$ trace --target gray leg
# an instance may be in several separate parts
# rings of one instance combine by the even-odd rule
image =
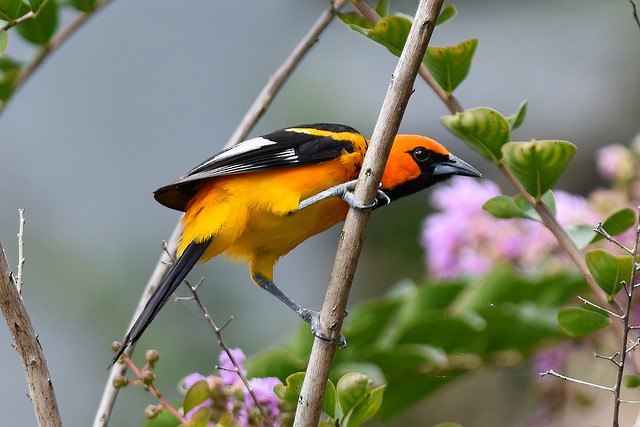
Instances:
[[[322,333],[320,326],[320,313],[303,307],[298,304],[281,290],[276,285],[274,282],[267,279],[259,274],[254,274],[253,278],[259,286],[284,303],[301,317],[306,323],[310,324],[313,335],[325,341],[334,341]],[[339,346],[342,348],[346,347],[346,340],[343,334],[341,332],[338,340]]]
[[[339,184],[321,192],[300,202],[298,209],[298,211],[322,200],[333,197],[338,197],[344,200],[351,207],[358,209],[370,209],[379,205],[381,206],[390,203],[390,199],[382,190],[378,190],[375,201],[371,204],[368,205],[355,198],[353,191],[354,191],[357,180],[353,180],[345,183]]]

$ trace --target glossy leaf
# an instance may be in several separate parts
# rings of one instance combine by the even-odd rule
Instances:
[[[530,220],[540,221],[540,218],[531,214],[523,209],[515,202],[514,198],[503,195],[499,195],[490,199],[484,203],[483,208],[486,211],[496,218],[506,219],[517,218],[532,219]]]
[[[461,138],[482,155],[489,160],[494,161],[499,161],[502,157],[502,147],[509,141],[509,125],[505,117],[495,110],[485,107],[470,109],[451,116],[445,116],[441,118],[442,123],[452,132]]]
[[[621,281],[629,281],[631,276],[633,265],[633,261],[632,257],[628,255],[616,256],[603,249],[594,249],[589,251],[585,255],[585,260],[588,268],[599,287],[609,296],[609,300],[612,301],[614,296],[622,289]]]
[[[359,373],[351,372],[341,377],[336,386],[336,390],[342,413],[346,415],[350,413],[358,403],[364,400],[373,389],[373,382],[367,377]]]
[[[590,244],[593,240],[596,235],[593,226],[585,224],[575,224],[564,227],[565,231],[569,236],[577,247],[583,248]]]
[[[525,99],[519,106],[515,113],[507,117],[508,122],[511,130],[517,129],[523,122],[525,118],[527,110],[528,103]]]
[[[345,427],[358,427],[377,414],[382,404],[385,386],[381,386],[372,390],[360,404],[356,405],[348,419]]]
[[[397,15],[395,16],[386,16],[381,19],[374,26],[366,35],[373,40],[386,47],[390,52],[396,56],[400,56],[401,53],[408,36],[412,23],[409,17]]]
[[[184,399],[183,406],[185,413],[188,412],[196,406],[202,403],[207,400],[210,396],[210,389],[208,384],[206,380],[202,380],[193,384],[187,391]]]
[[[21,17],[28,13],[31,9],[27,4],[20,0],[0,0],[0,19],[7,21],[11,21]]]
[[[352,29],[366,36],[368,35],[368,30],[372,29],[372,26],[367,19],[363,17],[360,13],[356,12],[348,12],[346,13],[339,13],[338,18]]]
[[[637,220],[636,211],[630,208],[624,208],[610,215],[602,224],[602,226],[609,235],[614,236],[623,233],[635,225]],[[592,242],[596,242],[605,238],[601,234],[597,233]]]
[[[559,310],[557,318],[561,328],[569,335],[575,337],[583,337],[594,333],[610,325],[611,321],[607,316],[597,311],[571,307],[565,308]]]
[[[378,0],[374,8],[377,13],[382,17],[387,16],[389,7],[390,0]]]
[[[565,169],[576,150],[576,146],[567,141],[551,140],[533,140],[529,142],[509,142],[502,147],[504,163],[517,180],[521,183],[527,192],[539,201],[542,195],[553,187]]]
[[[32,11],[34,11],[34,13],[37,13],[45,1],[46,0],[29,0],[29,3]],[[54,0],[49,0],[52,1]]]
[[[4,30],[0,30],[0,57],[2,57],[6,48],[8,44],[8,36],[6,31]]]
[[[450,3],[444,5],[440,13],[436,22],[436,26],[440,25],[444,23],[454,17],[457,13],[457,11],[454,5]]]
[[[46,45],[54,34],[57,28],[59,19],[58,12],[58,5],[56,1],[49,1],[40,8],[37,17],[24,21],[15,27],[22,37],[32,43],[40,45]]]
[[[440,87],[450,96],[463,80],[467,77],[476,48],[478,43],[478,39],[470,39],[453,46],[442,47],[428,46],[424,60],[425,64]]]

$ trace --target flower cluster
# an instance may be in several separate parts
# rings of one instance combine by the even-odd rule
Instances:
[[[220,376],[204,376],[198,373],[191,374],[184,378],[181,384],[181,388],[185,395],[185,405],[191,391],[197,395],[196,386],[200,390],[204,387],[208,397],[194,406],[184,415],[187,420],[191,420],[197,413],[202,414],[202,408],[208,408],[210,425],[215,425],[215,421],[224,420],[224,425],[237,426],[252,426],[261,427],[267,424],[260,409],[241,380],[227,353],[221,352],[219,359]],[[253,378],[248,381],[250,387],[266,416],[270,419],[274,426],[279,426],[280,408],[281,401],[276,395],[273,390],[276,384],[282,384],[278,378],[270,377],[268,378]],[[246,371],[242,364],[246,357],[241,349],[232,349],[231,354],[236,363],[241,374],[246,377]]]
[[[434,278],[448,280],[463,276],[472,276],[485,274],[500,262],[510,263],[523,273],[542,272],[548,273],[560,271],[570,268],[571,263],[559,248],[556,240],[541,223],[525,219],[498,219],[483,210],[483,204],[491,198],[500,194],[500,188],[489,180],[480,181],[454,177],[448,185],[436,187],[431,194],[431,204],[438,212],[425,219],[421,242],[426,251],[426,262],[429,274]],[[612,183],[611,188],[596,189],[586,198],[561,191],[554,191],[557,211],[556,217],[561,226],[568,227],[578,224],[594,226],[616,210],[626,207],[636,207],[640,201],[640,135],[629,148],[617,144],[601,148],[596,155],[599,174]],[[633,239],[633,230],[618,238],[623,243]]]

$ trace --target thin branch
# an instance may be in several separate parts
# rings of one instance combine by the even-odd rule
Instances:
[[[579,295],[577,295],[577,298],[583,302],[583,303],[599,310],[601,310],[607,313],[612,316],[617,317],[615,318],[622,319],[624,316],[624,314],[621,315],[614,312],[606,309],[599,305],[595,304],[590,301]]]
[[[144,384],[144,380],[145,374],[143,370],[139,369],[127,354],[124,354],[123,356],[125,364],[130,368],[139,379],[140,383],[145,385],[145,386],[160,403],[166,409],[181,423],[185,423],[187,421],[182,414],[181,414],[167,401],[154,384]]]
[[[629,254],[632,254],[632,249],[630,249],[626,247],[607,232],[603,227],[603,223],[601,222],[592,230],[599,234],[603,237],[608,241],[616,245],[623,250]]]
[[[614,388],[608,387],[593,383],[566,376],[556,372],[553,370],[549,370],[540,374],[541,377],[548,375],[556,377],[566,381],[598,389],[603,390],[614,393]]]
[[[234,145],[242,140],[256,123],[267,106],[279,91],[289,75],[294,71],[295,67],[304,57],[314,44],[311,40],[315,41],[327,26],[331,19],[344,4],[347,0],[336,0],[325,10],[312,26],[310,30],[286,59],[282,66],[274,73],[228,141],[226,147]],[[94,420],[93,427],[103,427],[107,425],[119,390],[112,385],[113,378],[124,373],[126,366],[117,363],[111,370],[110,374],[105,386],[98,411]],[[160,258],[151,277],[146,286],[139,302],[138,308],[132,317],[130,327],[140,313],[146,302],[169,269],[170,257],[163,254]],[[179,236],[182,228],[178,222],[172,233],[172,237],[168,241],[167,250],[171,255],[175,253]],[[133,350],[134,346],[130,346],[127,353],[129,356]]]
[[[19,229],[17,237],[18,241],[18,264],[16,280],[16,287],[19,294],[21,294],[22,290],[23,282],[23,273],[25,261],[24,248],[24,228],[26,220],[25,217],[25,211],[22,207],[19,211]]]
[[[53,36],[42,48],[33,60],[23,68],[13,84],[12,93],[12,97],[51,54],[55,51],[72,35],[92,16],[99,10],[111,2],[111,0],[101,0],[96,2],[94,10],[90,13],[81,12],[76,15],[68,25]],[[8,102],[0,102],[0,115]]]
[[[363,242],[370,211],[351,209],[348,213],[342,233],[329,285],[320,316],[321,330],[323,335],[334,338],[334,342],[315,338],[307,370],[298,402],[294,423],[295,427],[306,427],[317,426],[320,415],[323,394],[328,377],[345,311],[352,281]],[[408,38],[393,75],[365,157],[354,195],[365,203],[373,201],[392,145],[413,88],[416,77],[443,2],[443,0],[421,0],[418,7]]]
[[[6,31],[15,26],[27,20],[31,19],[35,17],[35,15],[33,11],[29,11],[24,15],[20,17],[13,20],[8,21],[1,29],[0,27],[0,31],[2,30]]]
[[[0,308],[7,323],[10,332],[13,338],[14,345],[20,357],[25,373],[29,389],[29,395],[33,405],[38,425],[57,427],[62,425],[56,398],[44,353],[18,290],[3,249],[0,242]]]
[[[197,303],[204,316],[217,338],[218,343],[228,357],[235,369],[233,371],[237,374],[259,410],[263,419],[269,426],[273,427],[273,423],[260,401],[258,399],[250,385],[245,375],[241,372],[240,365],[236,360],[229,347],[226,343],[221,333],[225,326],[229,323],[231,319],[226,322],[222,327],[218,327],[197,292],[197,290],[202,281],[195,286],[193,286],[185,279],[185,284],[189,289],[193,296],[193,300]]]

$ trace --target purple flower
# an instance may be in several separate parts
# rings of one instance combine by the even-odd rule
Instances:
[[[432,192],[431,201],[433,206],[440,211],[431,215],[425,220],[421,242],[426,251],[426,259],[429,273],[436,278],[449,280],[461,276],[482,275],[491,270],[496,263],[505,262],[511,263],[522,271],[537,271],[541,264],[552,269],[565,268],[568,264],[565,258],[559,257],[553,252],[558,250],[557,242],[545,227],[534,221],[522,219],[497,219],[482,209],[482,205],[489,199],[500,194],[498,186],[490,181],[477,181],[453,178],[449,185],[439,187]],[[596,223],[598,218],[592,211],[584,198],[559,191],[555,193],[556,199],[558,221],[563,225],[581,222]]]
[[[240,378],[236,372],[236,368],[231,361],[227,353],[223,351],[220,353],[219,358],[220,369],[219,370],[220,376],[225,385],[233,385],[238,382],[240,382]],[[241,349],[230,349],[230,352],[238,365],[238,368],[241,374],[246,377],[247,371],[242,365],[246,357]]]
[[[614,182],[619,181],[624,181],[633,178],[633,166],[634,160],[632,152],[626,147],[620,144],[612,144],[604,147],[598,150],[596,155],[598,171],[604,178]]]

